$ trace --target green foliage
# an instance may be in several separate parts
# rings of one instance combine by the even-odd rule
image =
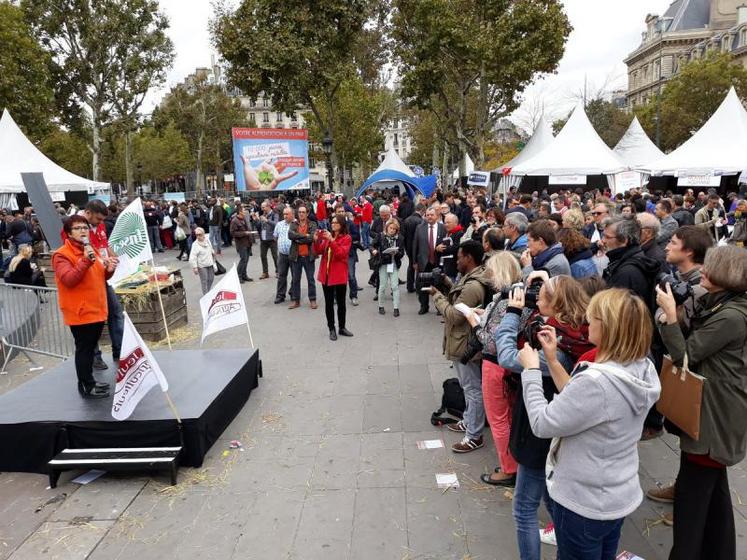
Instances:
[[[365,87],[362,78],[354,76],[341,82],[334,111],[328,115],[326,107],[321,109],[323,122],[330,122],[332,127],[336,132],[334,143],[338,161],[344,164],[357,163],[368,169],[376,164],[378,154],[385,141],[382,131],[384,123],[394,115],[395,101],[391,91],[384,88],[369,89]],[[320,144],[324,138],[325,133],[316,121],[308,122],[311,142]],[[313,153],[316,158],[324,158],[324,153]]]
[[[220,86],[209,83],[205,80],[199,80],[193,86],[177,86],[165,97],[161,104],[153,113],[152,121],[156,129],[163,133],[172,124],[188,142],[190,153],[190,158],[198,175],[198,187],[202,189],[202,174],[209,169],[223,170],[232,157],[231,127],[247,126],[247,112],[242,108],[239,100],[228,96]]]
[[[594,129],[608,147],[614,148],[625,133],[630,125],[632,119],[626,112],[615,105],[611,102],[600,98],[589,101],[586,106],[586,113]],[[553,131],[557,135],[566,123],[570,115],[564,119],[558,119],[553,124]]]
[[[518,106],[521,94],[538,73],[554,72],[563,53],[565,43],[571,28],[560,2],[553,0],[419,0],[393,0],[392,33],[395,53],[399,61],[404,96],[418,107],[431,110],[442,121],[441,130],[453,129],[458,141],[460,154],[469,151],[478,158],[478,166],[484,159],[483,148],[495,123]]]
[[[143,92],[163,79],[163,71],[171,62],[171,44],[164,34],[169,22],[158,10],[158,0],[21,0],[21,6],[35,34],[53,59],[52,68],[55,92],[66,125],[73,130],[80,130],[86,121],[90,126],[94,178],[99,179],[99,158],[101,150],[101,130],[106,124],[111,123],[118,113],[120,117],[132,115],[142,101]]]
[[[43,138],[40,143],[39,148],[46,156],[65,169],[77,175],[90,178],[92,174],[90,152],[87,145],[86,140],[74,133],[59,129],[55,129]]]
[[[24,19],[22,10],[8,2],[0,1],[0,112],[5,108],[25,133],[33,140],[38,140],[51,130],[51,122],[54,112],[54,99],[49,68],[51,60],[48,54],[35,42],[30,28]]]
[[[683,66],[680,71],[665,84],[660,97],[661,149],[668,152],[676,148],[684,142],[708,120],[722,102],[730,87],[734,86],[741,99],[747,98],[747,69],[732,60],[730,55],[710,51],[704,58],[692,61]],[[647,104],[634,108],[643,127],[653,140],[656,135],[657,99],[655,95]]]

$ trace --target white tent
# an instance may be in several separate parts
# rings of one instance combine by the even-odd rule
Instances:
[[[474,163],[470,157],[466,152],[464,158],[465,164],[466,176],[469,176],[475,169]],[[452,179],[460,179],[460,171],[459,166],[452,174]]]
[[[80,177],[64,169],[49,159],[29,141],[5,109],[0,120],[0,193],[15,193],[26,192],[21,176],[22,172],[42,172],[50,193],[61,193],[67,191],[86,191],[92,194],[96,191],[110,187],[107,183],[98,182]]]
[[[661,158],[665,155],[650,139],[638,121],[637,117],[634,118],[626,132],[615,147],[613,151],[631,168],[639,168],[646,164]]]
[[[387,152],[384,159],[376,170],[370,175],[374,175],[381,171],[396,171],[402,173],[411,177],[415,177],[415,173],[403,162],[394,148],[390,148]]]
[[[639,120],[635,116],[626,132],[613,150],[630,169],[636,169],[654,160],[664,157],[664,153],[652,142],[641,126]],[[636,171],[626,171],[615,175],[615,192],[622,192],[634,187],[639,188],[647,181],[649,174]]]
[[[624,162],[606,145],[593,128],[585,112],[583,102],[579,102],[568,121],[553,141],[537,154],[513,167],[511,174],[525,176],[567,176],[612,175],[626,169]]]
[[[552,128],[543,117],[537,125],[530,139],[525,146],[522,151],[509,161],[495,169],[494,172],[502,175],[499,186],[501,192],[505,192],[511,187],[520,185],[521,177],[513,175],[511,171],[515,166],[519,165],[537,155],[549,145],[554,139]]]
[[[662,175],[680,177],[732,175],[741,173],[747,166],[747,113],[732,86],[723,102],[706,123],[689,139],[673,152],[654,161],[640,166],[638,169],[656,176]]]

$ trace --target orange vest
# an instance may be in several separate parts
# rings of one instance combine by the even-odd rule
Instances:
[[[58,295],[60,308],[66,325],[81,325],[106,321],[108,314],[106,287],[106,270],[101,261],[97,258],[93,265],[85,272],[81,281],[75,286],[71,288],[67,287],[57,278]],[[75,266],[81,258],[85,258],[82,248],[75,245],[68,238],[63,246],[54,253],[53,262],[61,259],[65,259]]]

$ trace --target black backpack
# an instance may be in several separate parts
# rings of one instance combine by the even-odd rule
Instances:
[[[451,378],[443,381],[443,395],[440,409],[432,413],[431,420],[432,425],[436,426],[440,426],[459,422],[455,418],[441,417],[445,412],[457,418],[461,419],[466,407],[464,393],[457,378]]]

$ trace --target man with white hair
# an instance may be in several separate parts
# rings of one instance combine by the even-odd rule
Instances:
[[[658,262],[663,270],[668,269],[666,261],[666,254],[663,247],[657,241],[660,232],[661,224],[658,218],[654,215],[647,212],[636,214],[636,218],[640,226],[641,230],[640,235],[640,246],[645,256],[653,259]]]

